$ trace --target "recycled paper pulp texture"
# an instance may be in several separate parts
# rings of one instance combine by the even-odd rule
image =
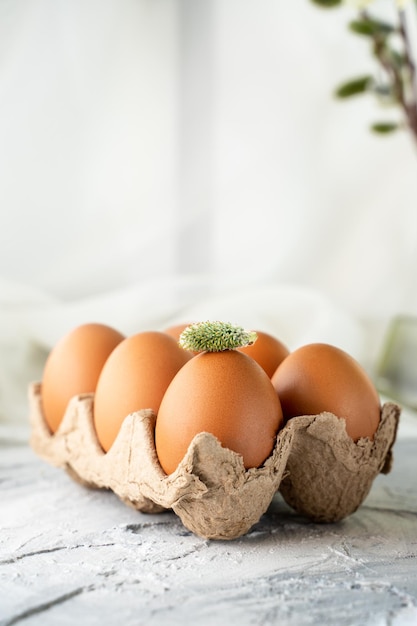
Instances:
[[[366,496],[377,473],[389,470],[400,410],[396,405],[388,403],[382,408],[381,422],[373,441],[364,440],[354,443],[345,432],[344,421],[329,413],[294,418],[280,431],[273,451],[262,467],[245,470],[241,456],[225,447],[210,433],[200,433],[192,441],[185,456],[174,473],[167,476],[159,464],[154,443],[155,414],[149,408],[127,415],[112,448],[105,454],[98,442],[94,429],[93,416],[94,394],[75,396],[69,403],[64,418],[55,434],[51,434],[42,414],[41,384],[35,383],[29,387],[30,415],[32,428],[31,445],[36,453],[51,464],[63,468],[76,480],[85,486],[110,489],[128,504],[145,513],[155,513],[172,508],[188,529],[202,537],[221,539],[233,539],[246,533],[266,511],[278,489],[290,505],[300,513],[317,521],[336,521],[355,511]]]

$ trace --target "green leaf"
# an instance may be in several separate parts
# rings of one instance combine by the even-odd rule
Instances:
[[[357,78],[346,82],[342,84],[336,89],[335,93],[336,97],[341,98],[347,98],[356,95],[361,94],[369,90],[373,83],[373,79],[372,76],[365,76],[363,77]]]
[[[372,37],[378,36],[386,36],[392,33],[396,30],[394,26],[385,22],[369,18],[358,20],[354,20],[349,23],[349,29],[356,34]]]
[[[332,8],[338,6],[342,4],[342,0],[310,0],[314,3],[322,8]]]
[[[378,122],[380,123],[375,123],[371,126],[371,130],[376,133],[381,134],[388,134],[393,132],[399,129],[400,127],[401,126],[397,123],[389,122]]]

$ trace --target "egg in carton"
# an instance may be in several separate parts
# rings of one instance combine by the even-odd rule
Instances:
[[[327,412],[312,416],[299,416],[291,419],[285,428],[294,426],[294,435],[285,473],[279,489],[284,499],[295,511],[315,522],[337,522],[355,512],[366,498],[378,473],[387,474],[392,469],[393,451],[400,415],[400,407],[394,403],[388,402],[382,406],[380,422],[373,438],[361,438],[355,443],[346,431],[345,420]]]
[[[388,471],[399,417],[399,407],[390,403],[381,409],[376,391],[347,355],[332,347],[310,346],[289,355],[278,346],[283,360],[271,380],[253,358],[235,351],[234,347],[253,344],[255,334],[221,321],[193,324],[181,333],[180,344],[184,349],[204,353],[187,358],[163,394],[158,414],[146,409],[128,414],[121,406],[126,399],[124,390],[115,383],[119,376],[138,376],[136,359],[126,359],[126,350],[133,340],[143,358],[143,340],[167,343],[161,333],[145,333],[120,342],[102,369],[96,394],[82,394],[65,401],[66,409],[57,429],[45,418],[47,399],[63,389],[69,398],[65,376],[69,368],[53,366],[54,383],[30,385],[30,399],[32,430],[31,444],[36,452],[51,463],[62,467],[77,481],[87,486],[110,489],[126,503],[143,512],[156,513],[171,508],[190,530],[206,538],[232,539],[246,533],[264,514],[278,489],[296,511],[316,521],[336,521],[355,511],[366,496],[376,475],[381,471]],[[298,407],[310,408],[324,402],[334,405],[341,388],[347,414],[354,407],[354,418],[339,419],[335,414],[305,415],[294,413],[283,428],[280,401],[285,401],[287,412],[293,402],[286,397],[286,379],[292,393],[296,391]],[[153,343],[141,375],[162,386],[164,375],[156,369],[158,351]],[[76,348],[76,361],[82,358],[80,371],[92,375],[92,365],[85,353],[85,341]],[[135,398],[129,405],[141,406],[144,388],[133,385]],[[368,435],[353,436],[351,430],[356,421],[361,430],[368,423]],[[319,348],[321,359],[306,359],[306,353]],[[304,374],[306,364],[313,365],[314,376]],[[75,335],[92,330],[90,325],[76,329]],[[326,376],[320,381],[322,371],[331,373],[332,384]],[[105,443],[108,424],[114,432]],[[71,344],[62,344],[74,356]],[[173,340],[170,350],[179,351]],[[95,333],[104,329],[93,324]],[[338,362],[342,368],[335,377]],[[332,360],[326,366],[326,355]]]
[[[373,440],[363,439],[356,443],[347,435],[343,420],[330,413],[311,416],[299,416],[290,420],[278,434],[273,452],[260,468],[245,469],[240,455],[225,447],[210,433],[199,433],[192,441],[182,461],[172,474],[165,474],[159,463],[154,444],[155,414],[150,410],[138,411],[127,416],[111,449],[106,453],[102,450],[95,433],[93,418],[94,394],[85,394],[72,398],[57,432],[51,434],[42,412],[41,384],[35,383],[29,387],[31,431],[31,445],[36,453],[51,464],[65,469],[71,477],[86,486],[110,489],[126,503],[145,513],[158,513],[170,508],[179,516],[184,526],[199,536],[212,539],[232,539],[247,533],[266,511],[278,489],[288,504],[301,514],[315,521],[335,522],[354,512],[365,499],[377,474],[389,471],[400,412],[398,405],[387,403],[382,407],[380,423]]]
[[[53,465],[64,468],[75,480],[87,486],[110,489],[126,503],[145,513],[158,513],[170,508],[179,516],[186,528],[205,538],[230,539],[243,535],[257,522],[267,509],[281,482],[290,450],[293,433],[291,428],[279,432],[273,452],[262,467],[245,470],[241,455],[223,447],[211,433],[199,433],[192,441],[182,461],[172,474],[166,475],[159,464],[154,442],[155,414],[150,410],[141,410],[127,416],[110,450],[106,454],[102,449],[95,434],[93,418],[94,394],[84,394],[71,399],[58,430],[51,435],[42,413],[41,383],[34,383],[29,388],[30,416],[32,428],[31,445],[35,452]]]

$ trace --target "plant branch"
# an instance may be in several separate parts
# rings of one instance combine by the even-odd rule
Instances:
[[[386,38],[377,32],[371,36],[374,44],[374,53],[382,67],[386,72],[392,82],[393,89],[397,100],[403,110],[408,124],[413,134],[415,140],[417,143],[417,99],[414,94],[415,66],[413,61],[411,49],[405,24],[405,19],[403,11],[399,9],[400,19],[400,25],[398,31],[403,41],[406,65],[410,75],[410,79],[412,83],[412,90],[413,94],[410,103],[408,100],[404,83],[404,77],[402,73],[401,68],[397,66],[387,52]],[[361,17],[367,21],[371,18],[365,10],[361,12]]]
[[[407,67],[410,76],[411,94],[411,101],[408,105],[409,112],[408,116],[410,121],[410,125],[417,140],[417,83],[416,66],[413,58],[413,54],[409,37],[406,19],[404,10],[399,9],[399,14],[400,32],[404,43],[404,47],[406,58]]]

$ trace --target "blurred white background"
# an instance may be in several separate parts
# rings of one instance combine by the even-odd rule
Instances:
[[[367,367],[372,367],[387,322],[395,313],[417,313],[417,152],[407,132],[381,138],[368,132],[369,123],[394,116],[396,111],[380,111],[373,100],[365,96],[342,104],[331,97],[336,84],[374,69],[367,42],[350,35],[345,24],[356,14],[349,8],[325,12],[304,0],[0,0],[0,420],[26,420],[26,382],[40,377],[45,355],[58,338],[81,322],[102,321],[128,333],[184,321],[217,317],[274,333],[292,348],[308,341],[330,341],[349,351]]]

